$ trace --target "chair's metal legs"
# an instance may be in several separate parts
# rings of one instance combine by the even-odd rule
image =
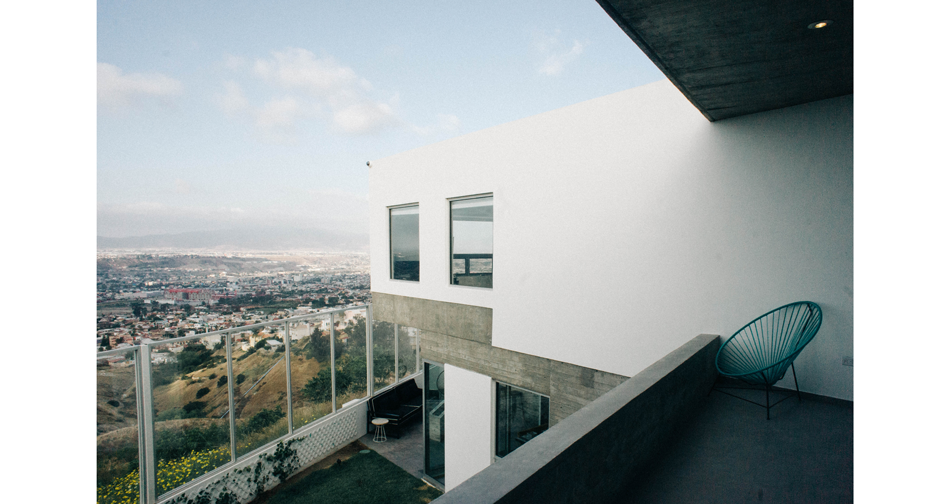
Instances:
[[[797,395],[800,402],[802,401],[802,399],[800,391],[797,380],[797,376],[795,372],[794,363],[792,363],[791,366],[793,373],[793,377],[795,382]]]

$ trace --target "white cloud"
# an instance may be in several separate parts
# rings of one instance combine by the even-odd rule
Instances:
[[[284,51],[276,51],[272,53],[272,59],[268,60],[259,59],[255,61],[254,72],[260,77],[279,84],[287,88],[304,90],[315,96],[328,99],[341,95],[350,95],[362,89],[367,90],[371,87],[365,79],[360,79],[352,69],[341,65],[333,57],[317,58],[312,52],[298,48],[291,48]]]
[[[583,51],[585,44],[575,39],[569,49],[565,44],[560,41],[560,31],[556,31],[552,34],[547,34],[540,32],[535,32],[534,43],[535,49],[544,59],[538,68],[538,72],[544,75],[555,76],[561,74],[566,66],[578,58]]]
[[[296,141],[295,133],[297,120],[304,115],[301,104],[295,97],[284,97],[278,99],[274,99],[254,111],[255,122],[266,140],[279,143],[292,143]]]
[[[251,106],[236,82],[226,83],[225,93],[216,97],[219,107],[230,114],[248,107],[259,130],[269,139],[292,140],[296,124],[302,120],[318,117],[327,117],[333,130],[348,134],[370,134],[400,124],[394,109],[395,98],[386,102],[375,99],[373,87],[369,81],[359,76],[353,69],[341,64],[331,57],[319,58],[310,51],[299,48],[291,48],[273,52],[270,58],[258,58],[248,66],[250,73],[272,87],[264,92],[272,94],[264,106]],[[237,57],[231,56],[226,60],[233,63]],[[239,68],[236,62],[232,67]]]
[[[164,99],[180,94],[182,90],[182,84],[177,80],[158,73],[140,74],[142,73],[124,74],[117,66],[106,63],[97,62],[97,99],[100,106],[112,110],[119,110],[127,108],[148,98],[153,97]]]
[[[218,106],[225,112],[229,114],[233,114],[242,111],[248,107],[248,101],[238,83],[232,80],[224,83],[225,92],[215,96],[215,100]]]
[[[337,129],[346,133],[357,134],[373,133],[397,122],[392,109],[388,104],[368,102],[353,104],[333,112],[333,124]]]

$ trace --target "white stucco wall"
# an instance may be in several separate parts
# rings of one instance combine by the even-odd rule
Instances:
[[[490,465],[492,458],[492,426],[494,422],[492,415],[492,382],[490,377],[450,365],[445,365],[445,486],[447,492]]]
[[[375,161],[370,171],[371,278],[373,291],[493,308],[493,345],[625,375],[633,375],[700,332],[729,336],[753,318],[785,303],[807,299],[821,304],[824,314],[822,329],[796,362],[801,390],[849,400],[853,398],[853,368],[842,366],[842,356],[853,356],[853,101],[850,96],[710,123],[667,81],[661,81]],[[487,192],[494,193],[494,288],[490,290],[448,285],[448,198]],[[420,203],[420,283],[389,281],[387,205]]]

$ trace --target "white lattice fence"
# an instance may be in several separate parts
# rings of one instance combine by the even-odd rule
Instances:
[[[250,456],[231,467],[199,479],[160,501],[161,504],[216,503],[245,504],[254,499],[260,491],[268,490],[280,484],[280,478],[275,475],[275,465],[279,471],[283,459],[277,451],[283,449],[294,450],[297,458],[296,469],[288,477],[312,465],[366,433],[366,406],[364,401],[302,429],[279,444]]]

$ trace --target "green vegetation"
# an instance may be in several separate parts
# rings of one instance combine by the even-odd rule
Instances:
[[[413,504],[430,502],[440,496],[441,492],[429,486],[375,452],[359,453],[326,469],[315,471],[295,482],[279,487],[273,495],[267,500],[267,504],[302,504],[314,502],[331,502],[335,504],[361,504],[366,503]]]
[[[202,397],[206,395],[211,391],[208,387],[204,387],[200,389],[199,389],[196,394],[196,399],[200,399]]]
[[[245,359],[256,352],[256,348],[250,348],[249,350],[239,357],[237,357],[234,361],[239,362]],[[236,382],[239,383],[241,382]]]
[[[227,383],[228,379],[226,375],[224,375],[219,378],[216,385],[219,388],[223,386]],[[212,375],[208,378],[212,379],[216,375]]]
[[[238,428],[240,436],[243,437],[255,432],[261,431],[283,419],[285,415],[280,405],[272,409],[264,409],[256,414],[242,426]]]

